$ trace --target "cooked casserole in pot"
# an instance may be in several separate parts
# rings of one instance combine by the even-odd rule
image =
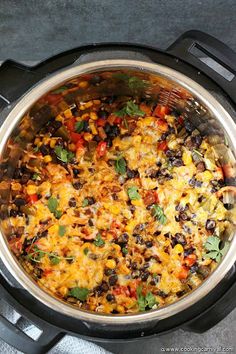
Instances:
[[[158,308],[174,302],[197,287],[212,272],[227,250],[228,244],[223,236],[231,226],[231,206],[234,202],[234,187],[225,186],[225,173],[230,181],[230,167],[219,162],[223,149],[216,148],[218,136],[201,134],[182,113],[181,101],[187,99],[188,93],[183,89],[173,93],[180,105],[172,109],[171,104],[163,105],[160,98],[159,84],[152,75],[130,72],[112,71],[85,75],[71,81],[42,97],[21,122],[17,137],[8,142],[9,151],[17,150],[29,132],[29,115],[45,122],[33,139],[29,139],[19,159],[11,181],[11,196],[8,207],[11,232],[8,236],[10,247],[26,270],[41,287],[60,299],[84,309],[104,313],[132,313]],[[93,96],[93,90],[99,93],[99,88],[109,84],[122,87],[122,94]]]

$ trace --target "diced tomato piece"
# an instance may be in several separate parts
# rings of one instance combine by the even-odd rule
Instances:
[[[73,143],[77,144],[80,140],[81,142],[84,141],[84,140],[81,134],[73,132],[71,132],[70,135],[70,137]]]
[[[129,286],[130,292],[130,296],[136,298],[137,300],[137,288],[140,282],[140,280],[135,280],[137,281],[133,281]]]
[[[102,127],[104,127],[106,123],[106,120],[104,119],[99,118],[96,122],[97,126]]]
[[[183,126],[184,120],[182,116],[179,116],[178,121],[178,122],[181,126],[182,124]]]
[[[62,101],[63,98],[62,98],[61,94],[50,94],[45,97],[45,101],[46,101],[51,105],[56,105],[61,101]]]
[[[130,292],[127,286],[123,286],[121,285],[117,287],[113,290],[113,294],[116,295],[121,295],[130,296]]]
[[[96,150],[98,157],[101,157],[105,155],[107,151],[107,143],[103,141],[99,142],[99,143],[96,149]]]
[[[189,272],[189,268],[185,267],[187,266],[182,266],[181,269],[177,275],[177,278],[181,280],[186,279],[188,276]]]
[[[38,195],[37,194],[33,194],[28,196],[28,201],[32,204],[33,204],[38,201]]]
[[[146,194],[143,200],[144,200],[144,203],[146,206],[151,205],[155,203],[158,203],[159,201],[157,192],[153,190],[148,190]]]
[[[197,256],[195,254],[191,254],[189,255],[184,259],[186,266],[191,267],[195,262],[196,264]]]
[[[156,122],[158,129],[162,132],[166,132],[168,130],[168,126],[167,122],[163,119],[158,119]]]
[[[122,118],[120,117],[116,117],[114,121],[114,125],[115,123],[116,125],[121,123],[122,122]]]
[[[45,271],[44,269],[43,275],[46,276],[50,275],[53,271],[51,270],[53,269],[46,269]]]
[[[67,128],[70,132],[74,132],[75,130],[75,125],[76,121],[75,117],[73,117],[71,118],[64,123]]]
[[[168,107],[167,106],[157,105],[153,113],[153,115],[157,117],[164,118],[165,116],[165,115],[169,114],[170,111]]]
[[[22,242],[19,238],[15,238],[9,241],[9,245],[12,251],[17,255],[19,255],[22,251],[23,246]]]
[[[160,142],[157,147],[158,150],[162,151],[166,151],[168,148],[167,141],[165,140],[161,142]]]
[[[151,107],[145,104],[146,103],[141,103],[140,106],[140,110],[146,113],[146,115],[151,115]]]
[[[220,180],[224,180],[224,176],[223,169],[221,167],[217,167],[216,169],[217,175],[217,179]]]

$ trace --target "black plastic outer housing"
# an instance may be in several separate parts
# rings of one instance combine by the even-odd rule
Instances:
[[[0,315],[0,337],[7,342],[23,352],[33,354],[45,353],[61,339],[65,333],[68,333],[92,340],[101,341],[115,341],[139,339],[150,336],[159,335],[180,327],[186,330],[197,332],[203,332],[214,326],[236,306],[236,272],[234,266],[215,289],[197,303],[184,311],[169,318],[159,321],[122,326],[111,325],[107,326],[93,323],[86,323],[51,310],[33,297],[20,286],[0,261],[0,296],[20,313],[22,317],[28,319],[44,331],[37,342],[33,340]],[[236,102],[236,54],[226,46],[212,37],[199,31],[192,31],[184,33],[166,52],[145,46],[122,43],[114,43],[91,45],[80,47],[58,55],[47,60],[34,67],[28,67],[10,60],[6,61],[0,68],[0,108],[10,109],[12,105],[27,91],[40,80],[57,71],[71,65],[83,55],[89,56],[89,61],[96,61],[100,53],[104,54],[109,51],[117,52],[124,51],[128,60],[127,53],[141,53],[155,62],[172,68],[188,76],[211,92],[232,115],[234,111]],[[224,67],[232,74],[230,81],[211,68],[192,53],[194,47],[200,49],[206,57],[213,60]]]

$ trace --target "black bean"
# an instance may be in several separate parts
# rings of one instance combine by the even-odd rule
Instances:
[[[161,233],[162,232],[158,230],[154,232],[154,236],[159,236]]]
[[[216,222],[214,220],[208,219],[207,218],[206,224],[205,226],[206,230],[214,231],[214,230],[216,226]]]
[[[197,264],[195,264],[190,268],[190,272],[192,273],[196,273],[198,271],[199,267]]]
[[[92,219],[89,219],[88,222],[89,226],[92,227],[94,225]]]
[[[131,277],[134,279],[135,279],[139,278],[140,274],[140,271],[139,270],[135,270],[131,273]]]
[[[21,182],[22,184],[26,184],[29,180],[31,176],[30,173],[24,173],[21,178]]]
[[[110,276],[108,281],[110,286],[112,286],[116,284],[118,280],[118,276],[117,275],[113,275],[111,276]]]
[[[164,292],[165,291],[158,290],[158,295],[163,298],[165,298],[169,295]]]
[[[181,233],[176,233],[174,237],[174,239],[176,243],[176,244],[180,244],[184,246],[185,245],[187,244],[185,236]]]
[[[99,142],[102,140],[99,135],[95,135],[93,138],[94,141]]]
[[[99,110],[97,113],[97,114],[99,118],[104,119],[108,118],[109,114],[106,110]]]
[[[132,262],[130,265],[130,266],[132,270],[136,270],[138,266],[137,262]]]
[[[174,158],[173,161],[171,161],[172,166],[177,167],[183,166],[183,162],[181,158]]]
[[[118,200],[119,199],[117,194],[115,193],[112,194],[112,199],[114,200]]]
[[[21,198],[16,198],[14,201],[14,203],[17,207],[24,206],[26,203],[25,199]]]
[[[19,179],[21,175],[21,169],[20,168],[16,168],[14,172],[14,175],[12,176],[16,179]]]
[[[104,130],[107,135],[109,135],[109,134],[111,130],[111,125],[108,123],[106,123],[104,127]]]
[[[126,244],[127,243],[129,239],[129,235],[127,233],[123,233],[120,237],[118,237],[117,243]]]
[[[95,199],[92,197],[88,197],[86,198],[88,202],[88,205],[93,205],[95,203]]]
[[[154,285],[158,284],[159,280],[157,277],[153,277],[151,281],[150,282],[151,285],[156,286]]]
[[[168,149],[168,151],[167,149],[165,153],[167,157],[174,157],[175,155],[175,151],[173,150]]]
[[[89,122],[87,121],[82,121],[84,122],[83,125],[83,131],[86,132],[91,132],[90,125],[89,127]]]
[[[188,133],[190,133],[195,129],[193,125],[190,121],[186,120],[184,120],[184,122],[185,128]]]
[[[141,279],[142,281],[146,281],[148,278],[150,273],[147,271],[145,271],[141,273]]]
[[[132,214],[134,213],[136,208],[135,207],[134,205],[130,205],[129,208]]]
[[[82,171],[76,168],[74,169],[73,170],[73,174],[76,178],[80,173]]]
[[[18,211],[13,209],[11,209],[10,212],[10,216],[12,217],[16,217],[18,215]]]
[[[176,294],[178,298],[181,297],[186,293],[185,290],[181,290],[183,291],[178,291]]]
[[[90,84],[94,85],[99,84],[102,80],[102,78],[98,75],[94,75],[89,81]]]
[[[151,248],[153,246],[153,242],[151,241],[146,241],[145,243],[147,248]]]
[[[107,293],[106,299],[108,302],[112,302],[115,301],[115,296],[114,295],[109,293],[108,295]]]
[[[184,221],[188,220],[188,217],[186,213],[184,212],[180,212],[179,216],[180,218],[180,220]]]
[[[69,201],[68,204],[70,207],[75,207],[76,206],[76,202],[75,198],[72,197]]]
[[[103,99],[104,102],[110,104],[111,104],[118,98],[114,95],[110,96],[109,96]]]
[[[107,268],[105,268],[104,272],[106,276],[109,276],[116,273],[117,272],[113,269]]]
[[[188,182],[190,186],[195,187],[196,179],[195,178],[191,178]]]
[[[81,183],[77,181],[78,182],[74,182],[73,185],[73,187],[77,190],[81,189],[82,187],[82,183]]]
[[[126,173],[127,171],[127,177],[130,179],[134,178],[138,178],[139,176],[139,172],[136,170],[132,170],[128,168],[127,167]]]
[[[139,235],[135,235],[136,239],[136,243],[142,245],[144,244],[144,242],[143,238]]]
[[[112,147],[113,142],[113,138],[109,136],[109,137],[105,139],[106,144],[107,142],[107,146],[108,148]]]
[[[184,251],[184,257],[188,256],[188,255],[193,253],[195,249],[192,247],[189,248],[185,250]]]
[[[187,208],[186,206],[179,204],[177,206],[176,204],[175,210],[181,212],[185,211]]]
[[[113,138],[119,135],[120,134],[120,130],[118,126],[116,125],[112,125],[114,126],[111,126],[109,133],[108,131],[108,136]]]
[[[103,281],[101,285],[101,289],[105,292],[109,290],[109,284],[108,286],[107,282]]]

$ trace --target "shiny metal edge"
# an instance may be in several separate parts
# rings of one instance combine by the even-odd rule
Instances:
[[[228,135],[235,152],[236,152],[236,126],[231,117],[219,102],[205,89],[193,80],[181,73],[175,70],[162,65],[134,60],[113,59],[111,60],[103,60],[71,67],[63,70],[46,78],[36,85],[20,99],[9,113],[0,130],[0,155],[3,150],[8,138],[15,126],[32,104],[36,101],[44,94],[61,83],[82,74],[94,71],[127,68],[141,70],[162,76],[180,85],[185,88],[200,100],[219,121],[222,127]],[[54,310],[62,314],[84,321],[98,323],[104,326],[111,324],[116,325],[123,325],[139,323],[149,321],[158,321],[174,315],[186,309],[208,294],[224,277],[234,264],[236,260],[236,238],[233,237],[230,248],[224,258],[219,265],[214,271],[198,288],[188,295],[174,303],[159,309],[143,313],[123,315],[110,315],[93,313],[84,311],[71,306],[50,295],[39,287],[21,267],[11,252],[3,235],[1,233],[0,238],[0,256],[7,268],[19,283],[33,296],[45,305]]]

